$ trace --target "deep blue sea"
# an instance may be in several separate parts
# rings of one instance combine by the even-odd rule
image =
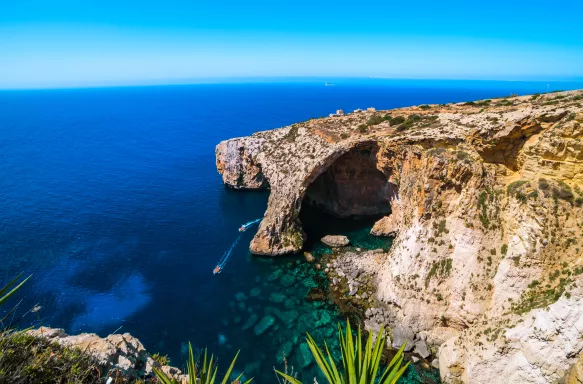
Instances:
[[[384,109],[426,103],[444,103],[553,90],[581,88],[583,84],[520,82],[377,80],[337,79],[334,86],[324,87],[324,80],[311,79],[281,82],[55,90],[0,91],[0,282],[6,282],[19,272],[34,275],[21,292],[21,313],[37,304],[43,308],[23,320],[66,329],[68,333],[95,332],[103,336],[113,332],[129,332],[140,339],[149,351],[168,354],[174,365],[181,366],[189,340],[195,348],[209,347],[226,367],[238,349],[243,350],[237,367],[260,383],[275,382],[273,367],[282,369],[282,351],[307,383],[315,368],[302,341],[307,330],[320,339],[331,337],[341,316],[331,303],[305,301],[308,290],[322,284],[321,276],[300,255],[276,259],[252,257],[247,250],[255,227],[244,233],[222,273],[214,277],[211,270],[239,235],[239,225],[264,215],[268,192],[235,192],[224,187],[215,168],[214,147],[219,141],[330,114],[337,109],[375,108]],[[366,247],[368,223],[330,223],[323,219],[316,228],[347,233]]]

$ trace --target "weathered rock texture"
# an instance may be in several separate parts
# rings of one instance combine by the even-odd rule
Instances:
[[[369,111],[309,121],[220,143],[217,147],[217,164],[225,182],[236,188],[272,188],[266,213],[250,247],[254,254],[278,255],[301,250],[305,237],[298,214],[304,200],[341,217],[379,213],[388,214],[373,227],[373,234],[396,236],[392,248],[375,268],[376,299],[383,303],[393,327],[404,327],[439,349],[439,366],[445,382],[489,383],[493,377],[504,377],[507,383],[546,383],[562,379],[583,350],[583,295],[579,287],[583,286],[583,121],[583,91],[536,95],[448,105],[412,107],[387,111]]]
[[[188,383],[187,375],[182,374],[179,369],[167,365],[162,366],[150,357],[146,350],[139,340],[127,333],[123,334],[111,334],[104,338],[92,333],[85,333],[77,335],[67,335],[63,329],[42,327],[27,332],[31,335],[37,337],[43,337],[66,347],[77,348],[94,357],[97,363],[104,372],[109,372],[113,377],[117,374],[133,379],[154,378],[153,367],[158,368],[181,383]]]

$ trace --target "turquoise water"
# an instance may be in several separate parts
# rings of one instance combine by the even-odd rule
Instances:
[[[22,322],[64,328],[68,333],[94,332],[104,336],[115,331],[129,332],[140,339],[149,351],[168,354],[174,364],[181,366],[189,340],[197,348],[208,347],[224,366],[240,348],[240,364],[261,383],[274,382],[273,366],[280,367],[280,351],[288,352],[290,362],[305,378],[314,374],[314,363],[309,364],[301,342],[305,331],[312,331],[319,340],[331,334],[342,317],[330,302],[306,302],[306,293],[324,281],[301,256],[273,259],[251,257],[247,248],[255,230],[244,231],[222,273],[213,276],[212,270],[238,236],[241,224],[264,215],[268,192],[236,192],[224,187],[215,167],[214,147],[219,141],[326,115],[338,109],[350,110],[369,107],[384,109],[427,103],[441,103],[546,91],[547,83],[412,81],[385,81],[334,79],[335,87],[323,87],[324,81],[300,81],[292,83],[236,84],[0,92],[0,271],[0,281],[7,281],[20,272],[34,276],[21,292],[21,309],[40,305],[42,309]],[[318,244],[319,234],[347,232],[354,244],[371,248],[391,246],[365,236],[371,222],[345,222],[305,218],[309,245],[317,254],[325,251]],[[549,89],[573,89],[582,85],[571,83],[553,83]],[[257,321],[244,327],[255,314]]]

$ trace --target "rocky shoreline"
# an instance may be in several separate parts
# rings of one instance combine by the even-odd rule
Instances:
[[[161,364],[150,355],[139,340],[128,333],[120,334],[111,334],[103,338],[93,333],[84,333],[76,335],[67,335],[63,329],[57,328],[41,327],[27,332],[30,336],[47,339],[64,347],[76,348],[93,357],[97,366],[106,375],[105,380],[109,378],[113,379],[120,376],[131,382],[138,380],[152,380],[155,376],[153,368],[159,369],[181,384],[188,384],[188,376],[176,367]]]
[[[386,328],[387,346],[397,350],[406,343],[405,351],[408,359],[414,364],[420,363],[423,368],[427,370],[431,367],[439,370],[439,363],[436,357],[436,349],[434,345],[430,345],[425,334],[416,334],[409,328],[397,325],[390,327],[391,324],[395,324],[395,320],[387,304],[376,299],[376,287],[374,266],[380,262],[387,255],[383,249],[365,250],[360,248],[342,249],[336,248],[333,253],[325,256],[322,261],[329,281],[329,289],[332,299],[347,315],[356,314],[365,329],[377,335],[383,325],[390,325]]]

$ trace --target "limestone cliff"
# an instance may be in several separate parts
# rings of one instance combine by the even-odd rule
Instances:
[[[547,383],[563,378],[583,350],[583,232],[583,91],[576,91],[443,105],[428,105],[385,111],[367,111],[309,121],[220,143],[217,147],[217,165],[225,183],[235,188],[271,188],[267,211],[250,246],[252,253],[273,256],[301,250],[305,238],[299,216],[302,203],[312,204],[341,217],[378,214],[387,215],[375,224],[372,234],[396,236],[392,249],[374,264],[361,263],[374,277],[377,298],[394,327],[403,327],[439,349],[439,366],[445,382],[491,383],[492,375],[504,375],[506,382]]]

